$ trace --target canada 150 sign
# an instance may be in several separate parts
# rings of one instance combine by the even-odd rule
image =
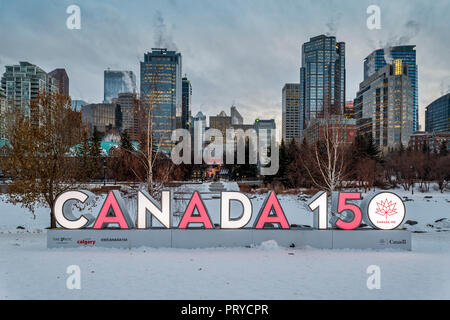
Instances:
[[[170,229],[172,225],[171,219],[172,215],[171,191],[162,191],[161,204],[144,191],[139,191],[136,222],[132,221],[124,202],[118,191],[109,192],[96,218],[91,215],[83,215],[76,217],[72,211],[72,207],[76,202],[87,203],[94,201],[94,195],[87,191],[67,191],[58,196],[54,206],[54,211],[56,220],[60,226],[66,229],[80,229],[84,228],[103,229],[115,225],[122,229],[147,229],[152,227],[152,216],[159,221],[164,228]],[[314,222],[314,228],[324,230],[328,228],[329,222],[333,227],[345,230],[353,230],[359,227],[363,220],[368,225],[375,229],[390,230],[397,228],[404,221],[406,210],[402,199],[394,193],[382,192],[362,202],[360,207],[357,202],[362,199],[360,193],[350,192],[337,192],[332,194],[330,216],[328,208],[328,200],[326,192],[318,192],[308,203],[308,207],[315,213]],[[251,201],[243,192],[222,192],[220,200],[220,229],[237,229],[244,228],[250,222],[253,210]],[[290,225],[280,204],[274,192],[269,192],[253,224],[253,228],[262,229],[266,223],[278,224],[281,229],[290,229]],[[206,229],[214,229],[214,226],[202,199],[199,193],[195,190],[177,227],[177,229],[187,229],[192,224],[201,224]],[[230,214],[230,201],[239,201],[242,206],[242,214],[237,218],[232,218]]]

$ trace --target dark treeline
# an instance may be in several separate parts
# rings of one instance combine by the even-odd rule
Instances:
[[[432,152],[426,145],[420,150],[401,147],[397,150],[392,150],[384,154],[379,149],[370,136],[357,135],[353,143],[346,147],[341,147],[343,155],[342,161],[346,163],[338,168],[342,168],[341,179],[337,189],[344,187],[355,187],[362,188],[366,191],[374,187],[387,188],[401,186],[406,190],[412,190],[416,184],[423,191],[428,191],[432,182],[437,183],[441,192],[446,188],[450,179],[450,158],[447,148],[446,142],[443,142],[438,153]],[[280,147],[280,167],[277,175],[264,178],[264,182],[273,186],[277,185],[285,188],[316,187],[326,189],[326,182],[322,175],[320,164],[328,161],[327,154],[323,141],[319,141],[316,145],[308,145],[304,139],[300,144],[293,139],[287,146],[282,140]],[[325,176],[330,172],[324,171]]]
[[[413,185],[418,185],[422,191],[428,191],[432,182],[437,183],[441,192],[446,188],[450,179],[450,158],[445,141],[441,147],[439,153],[431,152],[426,146],[420,150],[414,150],[402,146],[383,155],[370,136],[357,135],[353,143],[345,147],[340,148],[343,156],[339,161],[345,162],[345,165],[335,165],[342,171],[336,189],[344,187],[358,187],[367,191],[374,187],[387,188],[401,186],[406,190],[412,190]],[[265,185],[276,186],[284,189],[295,188],[319,188],[328,189],[326,182],[322,175],[329,172],[321,172],[321,163],[328,161],[325,143],[321,140],[315,145],[310,145],[304,140],[300,143],[294,140],[287,144],[281,142],[279,153],[279,169],[277,175],[261,177]],[[103,179],[104,171],[100,170],[103,160],[106,170],[106,175],[109,181],[143,181],[140,176],[144,174],[140,161],[139,155],[133,147],[127,134],[123,133],[119,148],[113,150],[108,157],[101,157],[100,152],[95,146],[94,151],[98,156],[99,161],[96,166],[92,167],[89,176],[98,179]],[[154,168],[154,175],[156,180],[163,182],[187,180],[204,177],[203,173],[207,170],[208,164],[173,164],[170,158],[161,153]],[[222,168],[227,170],[229,179],[236,180],[258,178],[258,169],[256,164],[248,164],[249,151],[247,146],[246,150],[246,164],[223,164]],[[92,146],[96,145],[97,141],[93,138]]]
[[[95,156],[98,160],[98,165],[90,170],[90,175],[93,179],[100,180],[106,176],[108,180],[119,181],[127,181],[138,182],[144,180],[145,172],[140,154],[140,146],[145,144],[145,134],[137,143],[137,149],[131,142],[128,134],[125,131],[121,136],[119,147],[110,151],[108,156],[102,157],[100,150],[94,147]],[[153,173],[156,181],[166,183],[172,181],[185,181],[193,179],[204,179],[206,170],[208,169],[209,165],[203,162],[199,164],[192,163],[175,165],[167,154],[154,150],[154,153],[158,153],[157,159],[153,169]],[[229,164],[223,163],[220,169],[228,171],[227,177],[232,180],[251,178],[256,178],[258,172],[256,164],[249,164],[247,160],[244,164]],[[94,132],[93,137],[86,143],[94,146],[100,143]],[[249,145],[245,144],[245,159],[249,160]],[[101,164],[103,160],[105,172],[97,169]],[[234,159],[234,163],[237,163],[237,152],[235,149]],[[191,157],[193,163],[194,156],[192,152]],[[226,158],[225,151],[222,159]]]

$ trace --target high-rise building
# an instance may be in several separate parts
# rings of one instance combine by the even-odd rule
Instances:
[[[181,123],[181,127],[187,129],[189,129],[189,122],[191,110],[192,92],[192,87],[191,83],[186,76],[182,78],[182,106]]]
[[[161,151],[170,152],[173,144],[171,140],[172,131],[176,129],[176,116],[181,117],[182,111],[182,59],[181,54],[174,51],[169,51],[166,49],[155,48],[144,55],[144,60],[141,64],[141,106],[144,108],[153,108],[153,117],[152,121],[154,137],[157,146]],[[147,122],[144,118],[144,127]]]
[[[232,105],[230,109],[231,115],[231,126],[230,128],[234,130],[236,135],[238,130],[243,130],[241,131],[245,132],[250,129],[253,130],[255,129],[254,124],[255,123],[248,124],[244,124],[244,120],[242,116],[234,105]],[[239,139],[235,139],[235,150],[237,150],[237,145],[240,141],[237,140]]]
[[[354,119],[354,101],[346,101],[345,103],[344,112],[344,116],[349,119]]]
[[[337,138],[339,144],[346,146],[350,145],[354,140],[357,132],[355,119],[351,119],[341,115],[332,116],[327,119],[320,118],[318,119],[314,119],[309,127],[303,131],[303,137],[309,145],[315,144],[318,141],[327,139],[325,138],[330,135]]]
[[[104,103],[111,103],[113,99],[118,97],[119,93],[136,93],[136,77],[132,71],[114,71],[109,69],[104,71]]]
[[[407,75],[408,69],[407,65],[403,65],[401,59],[394,60],[393,66],[389,64],[370,76],[360,84],[358,93],[354,101],[354,108],[357,130],[362,134],[370,134],[382,151],[386,151],[390,149],[398,149],[400,145],[407,146],[413,131],[413,90],[410,79]]]
[[[122,124],[122,113],[119,105],[115,103],[100,103],[98,104],[89,104],[82,107],[82,121],[87,127],[92,136],[94,129],[95,127],[99,133],[105,134],[109,131],[107,130],[116,129],[120,131]]]
[[[437,99],[427,106],[425,114],[425,130],[428,132],[450,132],[450,93],[447,94]]]
[[[256,119],[254,123],[254,128],[256,132],[258,139],[258,149],[260,153],[263,152],[260,147],[261,146],[269,149],[266,151],[270,151],[269,147],[273,147],[271,143],[272,143],[272,138],[275,133],[276,128],[275,119],[264,120],[260,119]],[[257,162],[260,171],[262,166],[264,166],[270,163],[270,158],[268,154],[260,154],[263,156],[258,157]]]
[[[234,105],[230,107],[231,119],[231,123],[234,125],[242,125],[243,123],[243,118],[242,116]]]
[[[293,139],[300,140],[300,85],[297,83],[288,83],[283,86],[282,92],[282,139],[287,142]]]
[[[203,159],[203,149],[205,145],[206,118],[206,117],[200,110],[192,119],[191,134],[193,142],[192,144],[192,148],[194,151],[194,159]]]
[[[72,110],[81,112],[83,106],[87,105],[88,103],[83,100],[72,100]]]
[[[259,139],[264,140],[267,144],[265,145],[270,145],[271,138],[274,133],[273,130],[277,129],[276,128],[276,124],[274,119],[262,120],[264,119],[256,119],[254,124],[254,128],[259,138]],[[262,130],[266,130],[267,131],[263,134]]]
[[[345,42],[336,42],[336,38],[332,36],[319,35],[319,36],[311,38],[309,42],[304,43],[302,47],[302,58],[300,72],[300,133],[309,126],[314,118],[323,118],[330,114],[342,114],[344,110],[345,96]]]
[[[222,132],[223,140],[224,144],[226,141],[226,130],[230,128],[231,128],[232,122],[232,118],[225,113],[225,111],[221,111],[217,116],[210,116],[209,120],[209,124],[210,128],[218,129]]]
[[[6,66],[6,70],[1,79],[1,86],[5,93],[8,101],[13,108],[18,109],[25,110],[26,114],[33,116],[30,111],[30,101],[38,96],[38,94],[43,92],[52,93],[58,92],[58,89],[56,79],[51,76],[39,67],[28,62],[21,62],[17,65],[12,65]]]
[[[57,68],[49,73],[49,75],[56,79],[58,88],[59,89],[59,93],[68,97],[69,97],[69,78],[64,68]]]
[[[416,54],[415,45],[404,45],[400,46],[395,46],[382,49],[378,49],[374,51],[368,56],[365,58],[364,65],[364,81],[387,64],[392,64],[394,60],[401,59],[403,65],[407,65],[409,79],[410,79],[413,90],[413,132],[419,130],[418,109],[418,67],[416,61]]]
[[[138,119],[139,113],[138,115],[137,93],[119,93],[118,98],[114,99],[114,103],[120,104],[120,108],[122,115],[122,131],[127,131],[127,132],[131,139],[136,140],[140,137],[138,137],[139,132],[138,131]]]

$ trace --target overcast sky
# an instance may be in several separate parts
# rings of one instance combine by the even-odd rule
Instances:
[[[182,53],[183,71],[190,78],[193,88],[193,115],[200,110],[210,116],[225,110],[228,115],[232,102],[236,105],[248,124],[258,117],[263,119],[276,118],[279,129],[281,118],[281,91],[285,82],[299,82],[299,69],[301,61],[301,45],[312,37],[322,34],[335,35],[337,40],[346,42],[347,101],[353,99],[363,76],[363,60],[372,50],[392,44],[416,44],[419,69],[419,104],[421,125],[425,107],[432,101],[450,90],[450,25],[448,21],[450,14],[450,0],[417,1],[341,0],[337,1],[303,0],[148,0],[87,1],[43,0],[26,1],[19,0],[0,0],[0,70],[3,75],[5,65],[26,61],[36,64],[48,72],[56,68],[65,68],[70,78],[70,93],[73,99],[80,99],[93,103],[103,101],[103,69],[133,70],[139,82],[139,61],[143,61],[143,55],[153,47],[167,47]],[[369,30],[366,25],[367,16],[366,9],[371,3],[381,7],[381,30]],[[66,27],[67,7],[76,3],[81,9],[81,30],[70,30]]]

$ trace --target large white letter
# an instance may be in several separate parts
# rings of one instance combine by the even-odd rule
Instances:
[[[75,200],[79,201],[83,203],[87,203],[93,201],[94,195],[87,191],[68,191],[63,193],[58,196],[55,202],[54,209],[55,218],[57,223],[62,227],[68,229],[79,229],[87,226],[94,222],[94,217],[90,215],[81,215],[78,219],[73,215],[72,210],[72,206],[75,202]]]
[[[244,194],[240,192],[221,192],[221,229],[237,229],[242,228],[247,225],[251,218],[252,212],[252,205],[250,199]],[[230,200],[237,200],[242,204],[243,208],[243,212],[241,216],[237,218],[230,218]]]
[[[163,205],[159,206],[156,200],[151,197],[146,191],[139,191],[138,196],[138,203],[137,226],[138,229],[145,229],[152,226],[152,216],[154,216],[165,228],[169,229],[171,226],[171,191],[162,191],[162,204]],[[150,218],[147,223],[147,211],[151,214]]]

